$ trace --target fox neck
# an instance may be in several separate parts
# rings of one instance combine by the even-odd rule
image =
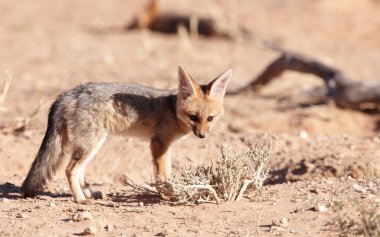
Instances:
[[[178,95],[176,94],[171,97],[171,102],[172,108],[175,114],[177,123],[180,128],[184,134],[187,134],[191,132],[192,130],[180,119],[177,112],[178,112]]]

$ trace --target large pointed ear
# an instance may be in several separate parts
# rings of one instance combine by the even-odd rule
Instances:
[[[208,84],[207,87],[209,90],[209,95],[212,97],[222,99],[224,96],[226,92],[226,88],[228,83],[231,78],[232,74],[232,69],[229,69],[217,78]]]
[[[193,95],[196,95],[195,83],[191,78],[185,69],[180,65],[179,64],[178,71],[179,80],[178,87],[178,94],[182,96],[182,98],[186,98]]]

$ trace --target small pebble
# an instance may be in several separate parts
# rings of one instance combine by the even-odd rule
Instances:
[[[49,202],[49,207],[56,207],[56,204],[52,201]]]
[[[163,231],[156,234],[155,236],[168,236],[168,234],[169,234],[167,230],[166,229],[164,230]]]
[[[152,226],[148,225],[145,225],[144,228],[145,230],[149,230],[152,229]]]
[[[367,189],[366,188],[361,186],[357,184],[354,184],[353,187],[355,191],[361,193],[365,194],[367,191]]]
[[[139,202],[138,206],[139,205],[141,207],[145,206],[144,205],[144,203],[143,202]]]
[[[10,201],[10,200],[6,198],[2,198],[1,201],[1,202],[5,203],[9,203]]]
[[[104,199],[104,196],[102,192],[100,191],[96,191],[92,193],[93,198],[97,200],[100,199]]]
[[[277,226],[283,228],[287,228],[289,224],[287,218],[277,218],[279,219],[272,220],[272,226]]]
[[[18,213],[16,217],[19,218],[26,218],[29,216],[27,214],[23,213],[19,213],[19,215]]]
[[[95,235],[97,233],[97,229],[93,226],[90,226],[86,228],[81,234],[82,235]]]
[[[105,227],[108,232],[111,232],[113,230],[113,226],[110,224],[109,224]]]
[[[307,140],[309,137],[308,133],[305,131],[303,130],[299,133],[299,137],[304,140]]]
[[[327,209],[326,205],[325,205],[321,203],[317,203],[319,204],[315,205],[313,209],[315,210],[313,211],[320,212],[326,212],[327,210]]]
[[[84,220],[91,220],[92,218],[91,214],[87,211],[82,211],[84,212],[78,212],[73,215],[72,218],[73,221],[78,222]]]

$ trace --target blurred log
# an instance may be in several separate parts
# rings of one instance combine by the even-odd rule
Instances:
[[[191,24],[192,18],[188,16],[177,15],[173,13],[164,13],[166,14],[161,14],[156,17],[146,24],[142,24],[136,19],[133,20],[131,24],[130,24],[125,28],[128,30],[138,29],[142,29],[146,28],[150,30],[167,34],[176,34],[180,26],[184,26],[187,31],[192,33]],[[217,31],[215,25],[214,21],[212,19],[204,18],[193,18],[196,25],[195,26],[196,33],[205,36],[209,37],[214,36],[222,36],[228,38],[230,36]]]
[[[219,37],[233,39],[242,34],[247,35],[250,33],[246,30],[240,29],[227,29],[227,27],[223,27],[211,18],[199,17],[187,15],[181,15],[174,13],[162,13],[160,9],[158,0],[150,0],[141,13],[138,14],[125,28],[127,31],[139,29],[148,29],[152,31],[159,32],[167,34],[176,34],[179,27],[184,27],[189,33],[202,35],[208,37]]]
[[[336,105],[342,108],[357,109],[362,110],[370,107],[378,110],[380,103],[380,81],[354,81],[349,79],[342,71],[307,57],[301,55],[284,52],[281,56],[275,60],[259,75],[249,84],[233,94],[234,94],[246,91],[258,91],[267,84],[280,76],[284,71],[288,70],[312,74],[322,79],[325,83],[327,94],[324,96],[331,98],[335,101]]]

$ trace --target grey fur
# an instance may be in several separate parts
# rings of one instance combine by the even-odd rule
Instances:
[[[136,84],[122,83],[88,83],[79,86],[58,96],[50,109],[48,120],[48,126],[42,143],[34,161],[21,189],[24,197],[31,197],[35,196],[37,191],[41,191],[48,180],[50,180],[60,165],[63,158],[65,147],[68,144],[69,134],[75,145],[76,149],[85,149],[91,145],[101,133],[123,133],[131,127],[141,126],[147,128],[155,127],[154,123],[160,119],[155,118],[163,115],[162,106],[171,108],[172,120],[175,116],[176,90],[160,90]],[[149,134],[153,134],[155,131],[145,131]],[[80,157],[73,157],[73,159],[80,159]],[[118,121],[118,119],[123,120],[128,121]]]
[[[41,190],[43,187],[56,171],[61,163],[64,152],[64,146],[68,143],[67,129],[67,125],[58,111],[62,109],[61,100],[62,96],[59,96],[50,109],[48,120],[48,126],[41,145],[30,170],[22,185],[21,189],[24,197],[31,197],[35,196],[36,192]]]

